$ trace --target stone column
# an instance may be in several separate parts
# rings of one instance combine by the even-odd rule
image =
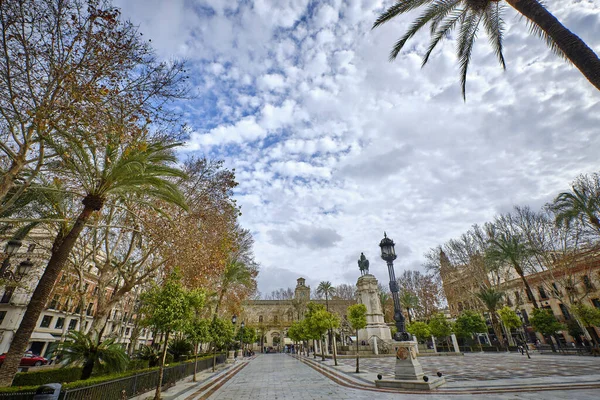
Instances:
[[[437,352],[436,340],[434,336],[432,335],[431,337],[432,341],[433,349],[436,354]]]
[[[416,347],[415,345],[415,350],[418,355],[419,353],[419,346],[417,337],[413,335],[413,341],[417,343]]]
[[[385,323],[382,309],[378,294],[378,281],[373,275],[367,274],[360,277],[357,282],[357,292],[358,302],[364,304],[367,309],[366,320],[367,318],[367,325],[365,329],[359,330],[357,340],[361,341],[370,342],[372,336],[376,336],[385,341],[392,341],[390,329]]]
[[[456,336],[454,335],[456,334],[451,334],[451,339],[453,344],[454,350],[456,353],[460,353],[460,351]]]
[[[375,337],[373,337],[373,351],[375,355],[376,355],[380,354],[378,353],[378,349],[377,338]]]
[[[410,341],[406,341],[404,342],[397,342],[395,375],[395,380],[415,380],[422,381],[423,376],[424,374],[421,365],[418,360],[414,348],[417,343]]]

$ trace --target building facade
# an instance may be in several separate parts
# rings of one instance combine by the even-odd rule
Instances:
[[[306,311],[306,307],[309,302],[313,302],[326,305],[326,300],[311,300],[311,288],[305,284],[305,278],[298,278],[293,300],[256,300],[246,301],[243,305],[242,319],[247,326],[251,326],[257,329],[259,339],[253,345],[254,351],[269,348],[280,351],[285,346],[293,343],[287,336],[287,329],[296,321],[303,319]],[[346,311],[349,306],[356,303],[354,300],[342,300],[334,297],[328,301],[329,311],[337,314],[343,323],[346,318]]]
[[[440,273],[451,316],[456,317],[464,310],[476,310],[484,313],[488,312],[476,294],[482,286],[488,286],[494,281],[498,282],[499,289],[504,293],[504,304],[521,313],[530,340],[538,339],[545,343],[546,339],[540,334],[535,335],[529,323],[529,318],[534,308],[534,299],[538,307],[550,310],[558,320],[566,326],[577,323],[570,309],[570,305],[580,303],[600,309],[600,254],[596,251],[583,251],[570,260],[551,256],[551,265],[547,266],[540,272],[530,273],[524,276],[533,293],[528,294],[522,279],[510,268],[501,276],[492,277],[483,272],[477,259],[472,265],[452,266],[442,251],[440,255],[441,266]],[[554,339],[563,345],[581,341],[581,337],[574,337],[569,334],[569,329],[558,332]],[[600,327],[589,327],[585,336],[600,343]]]

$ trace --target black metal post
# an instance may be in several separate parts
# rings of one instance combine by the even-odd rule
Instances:
[[[396,280],[393,262],[397,257],[394,248],[394,243],[384,232],[384,238],[379,245],[381,248],[381,257],[386,261],[390,280],[389,286],[392,296],[394,307],[394,319],[397,330],[396,334],[394,335],[394,339],[398,341],[403,341],[410,340],[405,328],[405,319],[402,312],[399,297],[399,287]]]

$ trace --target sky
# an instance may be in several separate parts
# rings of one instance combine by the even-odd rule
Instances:
[[[417,15],[414,11],[372,31],[373,20],[394,0],[116,0],[124,17],[135,23],[163,59],[186,59],[195,97],[180,105],[192,133],[180,156],[198,155],[225,160],[228,168],[235,168],[239,185],[234,194],[242,209],[241,224],[253,233],[255,257],[260,264],[259,289],[265,295],[278,288],[295,287],[295,280],[302,275],[314,289],[324,279],[334,284],[355,283],[360,274],[357,261],[362,251],[370,261],[371,271],[381,282],[388,282],[386,263],[379,257],[379,243],[385,231],[396,243],[396,275],[407,269],[423,269],[424,252],[468,230],[474,224],[482,224],[520,204],[538,209],[568,187],[578,174],[599,171],[600,127],[600,94],[575,68],[552,53],[540,38],[530,35],[525,21],[508,5],[504,11],[506,30],[504,40],[506,71],[499,66],[483,31],[479,33],[468,74],[466,103],[462,98],[453,36],[434,52],[427,66],[421,69],[421,59],[428,45],[429,29],[415,36],[394,62],[387,62],[390,49]],[[600,55],[600,2],[589,0],[546,0],[545,5],[560,21]]]

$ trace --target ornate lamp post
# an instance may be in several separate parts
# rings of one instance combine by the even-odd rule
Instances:
[[[243,337],[245,325],[244,321],[241,322],[240,335],[240,346],[242,357],[244,357],[243,342]]]
[[[21,280],[29,271],[33,267],[33,263],[28,259],[21,262],[17,268],[16,274],[10,270],[10,258],[17,253],[22,244],[21,240],[9,240],[5,247],[5,251],[6,257],[2,263],[2,265],[0,268],[0,279],[16,281],[17,282]]]
[[[394,306],[394,318],[397,331],[394,337],[395,340],[400,341],[405,341],[410,339],[405,329],[405,319],[402,313],[399,297],[399,290],[394,271],[393,262],[397,257],[395,253],[394,243],[392,239],[388,238],[386,233],[384,231],[384,236],[379,245],[381,249],[381,258],[387,262],[390,281],[389,286],[392,295]]]
[[[523,332],[523,346],[524,350],[527,355],[528,358],[531,358],[528,351],[528,347],[526,337],[526,329],[525,325],[524,318],[520,310],[517,310],[516,312],[517,316],[521,319]]]

